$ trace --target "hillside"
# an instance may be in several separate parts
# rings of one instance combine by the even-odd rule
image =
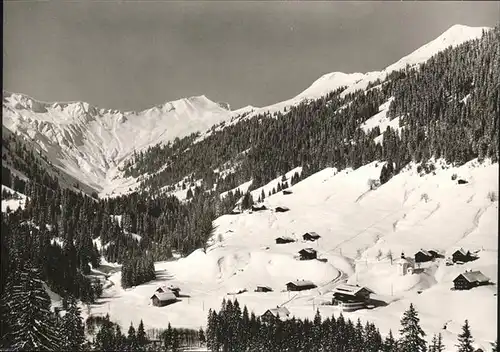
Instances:
[[[424,329],[428,334],[441,331],[448,347],[453,346],[464,319],[469,319],[478,346],[488,348],[495,339],[496,286],[479,288],[462,292],[450,291],[454,277],[467,269],[480,270],[496,283],[498,248],[496,226],[498,219],[498,200],[492,201],[491,194],[498,194],[498,164],[471,162],[460,167],[453,167],[440,161],[434,174],[418,173],[415,165],[411,165],[378,189],[370,190],[367,181],[380,173],[383,163],[372,163],[355,170],[325,169],[295,184],[290,195],[279,193],[266,198],[264,202],[268,210],[248,212],[238,215],[224,215],[215,221],[216,230],[206,251],[198,250],[178,261],[156,263],[157,280],[125,291],[121,289],[119,272],[109,279],[115,284],[104,293],[105,305],[96,304],[92,309],[93,314],[109,314],[126,327],[130,320],[137,321],[142,318],[147,326],[161,328],[168,321],[174,326],[197,328],[205,325],[208,308],[219,309],[220,301],[230,293],[245,288],[248,292],[233,296],[258,314],[283,303],[295,316],[313,318],[316,307],[325,316],[340,314],[337,308],[319,305],[331,299],[331,290],[339,280],[347,279],[370,288],[393,303],[386,307],[343,314],[348,317],[374,321],[383,334],[398,330],[400,313],[412,302],[416,305]],[[462,266],[446,266],[443,258],[435,262],[421,274],[398,276],[396,264],[391,265],[387,255],[390,251],[395,259],[403,252],[410,256],[422,248],[435,250],[447,257],[459,247],[478,252],[480,259]],[[187,296],[171,306],[160,308],[151,306],[148,299],[161,284],[175,284]],[[298,293],[281,292],[286,282],[298,279],[312,280],[319,288]],[[318,251],[318,257],[327,259],[326,264],[319,261],[300,261],[294,258],[298,250],[310,246]],[[317,243],[305,243],[300,236],[309,231],[316,231],[321,237]],[[287,235],[298,241],[290,244],[275,244],[274,238]],[[270,286],[275,292],[263,293],[253,292],[258,284]],[[469,182],[462,186],[451,178],[455,174]],[[275,206],[287,206],[291,210],[285,213],[274,212]],[[446,322],[449,329],[441,330]]]

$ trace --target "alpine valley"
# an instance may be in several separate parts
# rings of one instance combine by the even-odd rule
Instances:
[[[168,350],[200,344],[214,351],[421,351],[408,342],[402,315],[413,317],[425,334],[419,335],[430,351],[456,351],[457,340],[463,339],[465,319],[474,350],[496,351],[497,327],[499,119],[500,95],[500,29],[455,25],[432,41],[380,71],[364,73],[327,73],[294,98],[265,107],[249,106],[232,111],[229,105],[198,96],[167,102],[139,112],[103,109],[84,102],[43,102],[19,93],[3,92],[1,276],[2,346],[10,349],[133,350],[116,331],[139,325],[135,349]],[[46,341],[30,345],[20,334],[29,318],[46,322]],[[29,286],[36,297],[38,287],[49,295],[53,312],[29,308],[31,296],[22,291]],[[70,328],[79,309],[85,321],[85,337],[51,333]],[[343,341],[324,333],[332,324],[344,333]],[[294,324],[302,324],[303,338],[292,337]],[[266,336],[282,336],[280,342],[268,343]],[[436,348],[438,336],[443,349]]]

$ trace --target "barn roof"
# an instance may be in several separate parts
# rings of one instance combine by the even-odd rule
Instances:
[[[460,248],[458,249],[452,253],[455,254],[458,252],[458,253],[464,255],[462,256],[466,256],[467,254],[467,252],[462,248]]]
[[[421,249],[415,254],[420,253],[421,253],[425,255],[425,256],[432,257],[432,255],[429,251],[422,249]]]
[[[471,283],[475,283],[476,282],[481,283],[488,282],[489,278],[487,277],[479,271],[468,271],[466,272],[461,274],[453,281],[457,280],[462,275],[465,279]]]
[[[156,296],[160,301],[167,301],[176,300],[176,296],[170,291],[166,291],[161,293],[157,292],[150,297],[150,299],[151,299]]]
[[[285,240],[296,241],[292,238],[287,236],[279,236],[281,237],[277,237],[276,240],[281,239]]]
[[[287,283],[287,285],[291,284],[297,286],[297,287],[310,286],[314,286],[314,283],[312,281],[306,280],[295,280],[297,281],[292,281]]]
[[[289,310],[285,307],[278,307],[276,308],[269,309],[263,314],[265,314],[268,312],[270,312],[273,316],[277,317],[279,315],[280,318],[285,318],[289,316],[290,314]]]
[[[160,289],[161,289],[165,292],[170,291],[180,291],[180,288],[176,286],[170,285],[168,286],[164,285],[163,285],[159,287],[158,286],[157,291]]]
[[[309,235],[314,238],[318,238],[322,237],[315,232],[306,232],[308,233],[304,234],[304,236],[307,235]]]
[[[369,292],[370,293],[374,293],[373,291],[365,287],[350,284],[344,283],[346,284],[341,284],[336,287],[333,292],[335,293],[339,293],[349,295],[356,296],[360,291],[365,290]]]
[[[306,248],[301,250],[300,249],[299,253],[303,253],[312,254],[317,253],[315,252],[317,251],[312,248]]]
[[[267,289],[272,290],[272,288],[268,286],[258,285],[257,284],[257,288],[263,288]]]

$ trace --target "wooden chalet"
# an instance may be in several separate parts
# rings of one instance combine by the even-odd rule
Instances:
[[[433,255],[428,251],[421,249],[417,252],[416,252],[414,256],[416,264],[417,263],[419,263],[431,261],[433,259]]]
[[[267,210],[267,208],[264,204],[258,205],[254,205],[256,204],[252,205],[251,209],[253,210],[251,211],[258,211]]]
[[[319,235],[315,232],[308,232],[303,235],[303,239],[307,241],[314,241],[318,240],[321,236]]]
[[[367,288],[356,285],[349,284],[340,284],[334,289],[333,294],[332,304],[339,307],[344,311],[353,311],[365,308],[370,302],[370,294],[373,294],[374,292]]]
[[[281,307],[277,306],[276,308],[269,309],[261,315],[261,320],[266,323],[271,322],[277,319],[284,320],[286,320],[290,318],[290,314],[289,310],[285,307]]]
[[[311,248],[305,248],[298,252],[300,256],[300,260],[309,260],[316,259],[317,257],[317,251]]]
[[[285,195],[289,195],[293,193],[292,190],[286,189],[281,192]]]
[[[282,236],[275,239],[277,245],[278,244],[283,244],[295,242],[296,241],[292,238]]]
[[[274,291],[268,286],[257,286],[256,290],[254,291],[257,292],[270,292]]]
[[[290,210],[288,207],[284,206],[279,206],[275,208],[275,211],[278,212],[286,212]]]
[[[477,257],[476,257],[469,252],[471,251],[466,251],[462,248],[461,248],[457,250],[452,254],[452,261],[455,262],[468,262],[477,259]]]
[[[489,283],[489,278],[487,277],[479,271],[467,271],[457,276],[453,281],[455,290],[468,290],[474,287],[485,285]]]
[[[154,306],[162,307],[176,302],[177,298],[174,293],[170,291],[171,292],[165,292],[159,293],[161,292],[155,292],[150,298]]]
[[[297,280],[295,281],[286,283],[287,291],[299,291],[312,289],[317,287],[313,282],[306,280]]]

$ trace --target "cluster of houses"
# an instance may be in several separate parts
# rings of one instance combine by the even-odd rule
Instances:
[[[171,285],[169,286],[161,286],[157,288],[155,292],[150,298],[151,302],[153,306],[161,307],[169,305],[174,303],[178,301],[180,296],[180,288]]]
[[[426,262],[436,259],[444,257],[436,251],[432,250],[424,250],[422,249],[415,253],[414,259],[406,257],[403,252],[400,257],[396,262],[398,273],[401,276],[414,274],[415,270],[415,264]],[[466,270],[465,272],[457,276],[453,281],[454,285],[453,290],[469,290],[475,287],[490,284],[490,279],[479,271]],[[468,250],[466,251],[462,247],[453,252],[446,262],[446,265],[461,264],[479,259],[477,255],[473,254]]]

